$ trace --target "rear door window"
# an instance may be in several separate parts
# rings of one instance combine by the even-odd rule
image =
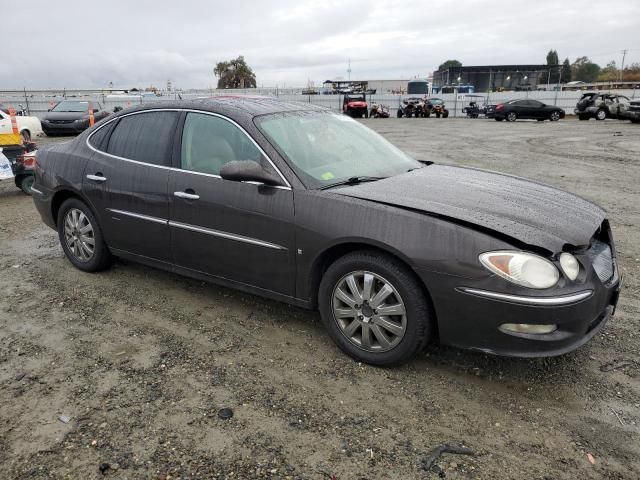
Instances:
[[[179,113],[172,111],[158,111],[129,115],[121,118],[110,137],[108,142],[107,153],[127,159],[162,166],[170,166],[170,149]]]

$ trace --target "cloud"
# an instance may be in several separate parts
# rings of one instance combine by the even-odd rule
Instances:
[[[607,1],[607,11],[612,12],[616,21],[598,23],[598,30],[584,27],[595,23],[593,11],[601,11],[601,4],[595,0],[569,4],[555,1],[399,0],[392,2],[380,0],[303,0],[229,1],[185,0],[178,2],[144,0],[135,2],[118,0],[85,2],[66,0],[64,4],[40,0],[30,0],[2,10],[3,67],[0,71],[0,89],[35,88],[101,88],[112,82],[120,88],[163,86],[169,78],[178,88],[209,87],[217,83],[212,72],[216,62],[243,55],[256,72],[258,85],[305,85],[308,79],[319,83],[331,77],[346,76],[347,62],[351,58],[352,78],[396,78],[429,75],[443,60],[455,58],[467,65],[526,63],[544,63],[547,50],[557,49],[561,59],[587,55],[603,65],[614,58],[619,64],[622,49],[628,48],[627,63],[640,61],[640,48],[635,48],[640,24],[640,3],[620,0]]]

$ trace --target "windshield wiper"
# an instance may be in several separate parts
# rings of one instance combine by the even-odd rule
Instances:
[[[323,190],[339,186],[348,185],[355,185],[366,182],[370,182],[388,178],[388,177],[363,176],[362,176],[355,176],[348,179],[338,182],[320,187],[321,190]]]

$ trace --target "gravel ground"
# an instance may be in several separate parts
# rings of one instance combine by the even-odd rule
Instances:
[[[0,479],[64,478],[163,479],[175,478],[418,479],[638,479],[640,474],[640,127],[626,123],[565,120],[557,123],[518,122],[511,124],[483,120],[433,119],[369,119],[366,123],[418,158],[504,171],[543,181],[592,199],[609,210],[625,283],[616,317],[586,346],[561,358],[530,360],[506,359],[436,346],[402,368],[382,369],[359,364],[341,354],[323,332],[318,314],[122,261],[105,273],[87,274],[76,270],[64,259],[55,234],[41,223],[31,201],[7,181],[0,184]],[[441,444],[464,445],[475,455],[443,454],[428,472],[422,468],[430,451]],[[232,408],[234,417],[225,420],[218,417],[221,408]]]

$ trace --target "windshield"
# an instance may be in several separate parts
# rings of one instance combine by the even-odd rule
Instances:
[[[319,188],[344,181],[354,177],[386,177],[396,175],[423,165],[405,154],[375,132],[349,117],[328,112],[314,112],[304,111],[273,114],[257,118],[256,123],[258,127],[280,153],[288,160],[291,167],[308,188]]]
[[[55,106],[51,111],[58,112],[87,112],[89,107],[89,101],[62,101]]]

